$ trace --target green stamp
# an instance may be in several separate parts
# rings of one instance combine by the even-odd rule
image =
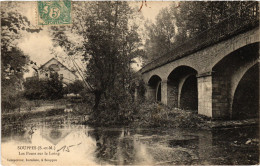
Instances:
[[[38,25],[67,25],[72,23],[71,14],[71,1],[69,0],[63,0],[59,1],[38,1]]]

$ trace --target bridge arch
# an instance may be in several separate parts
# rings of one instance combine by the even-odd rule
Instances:
[[[259,113],[259,62],[258,62],[252,66],[244,73],[243,72],[243,76],[237,84],[236,88],[235,86],[234,96],[233,100],[231,104],[232,110],[232,119],[236,119],[253,118],[258,117]]]
[[[211,57],[212,60],[209,66],[207,67],[208,71],[218,64],[222,59],[236,51],[249,45],[255,44],[260,42],[259,32],[259,28],[257,27],[249,32],[242,34],[239,35],[235,37],[231,40],[229,40],[225,42],[219,44],[220,49],[216,55],[212,56]]]
[[[168,105],[175,107],[182,108],[182,109],[197,110],[198,108],[198,94],[197,81],[197,77],[196,79],[197,72],[194,68],[187,66],[181,65],[183,66],[179,66],[172,70],[167,79],[168,87]]]
[[[237,97],[241,94],[241,86],[245,88],[251,85],[253,83],[254,87],[250,89],[255,89],[259,88],[259,84],[254,83],[254,80],[258,80],[258,78],[249,79],[247,75],[248,75],[248,71],[252,70],[259,75],[259,70],[256,70],[257,67],[251,68],[257,64],[259,60],[259,43],[253,43],[244,46],[232,52],[221,59],[212,69],[212,109],[213,117],[221,117],[233,119],[233,118],[244,118],[242,117],[237,117],[239,113],[242,116],[241,110],[235,110],[238,109],[237,105],[237,101],[241,101],[241,97]],[[243,102],[243,104],[248,106],[251,105],[248,99]],[[233,106],[234,96],[236,101]],[[244,79],[246,79],[248,83],[245,83]],[[255,77],[257,75],[249,74]]]
[[[159,75],[154,75],[149,79],[148,83],[147,92],[146,91],[147,95],[147,98],[153,101],[161,101],[161,81],[162,81],[161,77],[157,76]]]

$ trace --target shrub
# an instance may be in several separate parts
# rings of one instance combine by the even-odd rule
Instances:
[[[22,95],[21,93],[18,93],[14,94],[10,94],[4,97],[2,97],[1,106],[3,112],[8,112],[13,111],[21,106],[23,102]]]
[[[140,78],[139,83],[137,87],[137,92],[139,100],[144,101],[145,99],[145,91],[146,93],[145,82],[141,79]]]
[[[150,127],[165,127],[163,126],[172,127],[187,128],[198,127],[204,123],[207,118],[192,112],[193,111],[184,110],[176,108],[171,108],[164,105],[160,103],[152,102],[145,102],[139,105],[138,113],[133,117],[137,120],[135,125],[139,126]]]
[[[24,90],[24,95],[27,99],[31,100],[38,99],[46,99],[47,97],[46,89],[47,85],[47,80],[40,80],[36,78],[32,78],[34,79],[26,80],[26,82],[24,84],[25,92]]]
[[[40,99],[51,99],[51,100],[55,99],[59,99],[63,97],[63,88],[61,80],[58,78],[58,74],[56,73],[55,73],[51,75],[50,79],[46,80],[42,80],[37,78],[28,79],[24,84],[25,92],[24,90],[24,95],[27,99],[31,100]]]
[[[101,126],[108,125],[117,125],[117,126],[130,124],[134,119],[133,117],[137,110],[137,105],[133,102],[131,94],[123,94],[125,95],[118,93],[112,93],[108,95],[107,94],[106,98],[102,98],[101,102],[100,102],[98,110],[95,110],[98,112],[92,112],[92,113],[88,122],[95,125],[103,125]]]
[[[84,85],[82,81],[78,80],[76,80],[76,81],[68,85],[68,92],[70,93],[79,94],[82,90],[83,88],[84,90]]]

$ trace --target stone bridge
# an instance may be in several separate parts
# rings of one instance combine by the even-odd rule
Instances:
[[[166,105],[184,109],[198,111],[198,113],[216,119],[234,119],[249,118],[258,116],[259,106],[259,9],[258,2],[254,2],[246,8],[246,15],[241,15],[241,11],[232,15],[227,19],[195,37],[187,41],[174,49],[169,53],[160,57],[154,61],[148,64],[141,69],[142,77],[146,85],[146,98],[155,101],[159,101]]]

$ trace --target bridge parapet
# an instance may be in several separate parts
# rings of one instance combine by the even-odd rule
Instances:
[[[217,24],[206,30],[200,33],[196,36],[175,47],[172,51],[160,57],[144,66],[141,70],[141,73],[145,73],[150,71],[156,68],[164,65],[175,60],[182,58],[197,51],[214,44],[229,38],[240,33],[247,31],[259,26],[259,5],[257,1],[250,3],[250,4],[244,8],[231,15]]]

